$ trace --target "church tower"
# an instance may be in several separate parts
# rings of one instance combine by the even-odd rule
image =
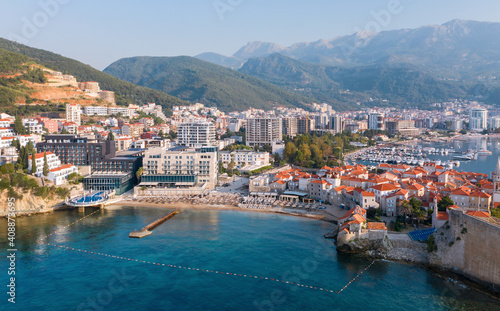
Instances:
[[[496,208],[499,204],[500,206],[500,156],[497,161],[496,167],[494,172],[492,174],[492,179],[494,184],[493,203],[493,207]]]

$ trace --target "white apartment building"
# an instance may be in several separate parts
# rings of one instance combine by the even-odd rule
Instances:
[[[47,156],[47,162],[49,169],[50,170],[58,167],[61,166],[61,162],[57,156],[54,153],[50,152],[46,152]],[[44,154],[42,151],[41,153],[37,153],[35,154],[36,164],[36,170],[35,175],[39,176],[43,174],[44,158]],[[32,172],[32,155],[29,156],[28,167],[28,171]]]
[[[90,116],[98,115],[102,116],[104,115],[108,115],[108,107],[104,106],[85,106],[83,109],[85,115]]]
[[[214,189],[217,182],[218,170],[218,157],[215,148],[204,148],[198,149],[181,146],[170,150],[162,147],[150,148],[146,151],[143,162],[144,172],[141,178],[141,182],[140,186],[148,186],[165,190],[175,190],[176,194],[183,190],[188,191],[192,188],[204,190],[209,190]]]
[[[368,117],[368,129],[375,130],[384,130],[384,115],[380,113],[370,113]]]
[[[469,130],[478,131],[479,131],[483,130],[487,128],[487,110],[482,108],[474,108],[476,109],[471,109],[469,115]]]
[[[329,128],[335,131],[335,133],[340,133],[344,130],[343,129],[344,126],[342,117],[339,115],[334,115],[330,117]]]
[[[269,160],[269,153],[265,152],[256,152],[249,150],[237,150],[233,151],[223,151],[219,152],[219,158],[226,168],[231,161],[234,161],[237,167],[257,166],[260,167],[270,165]]]
[[[39,124],[38,120],[30,119],[23,119],[22,122],[26,129],[29,130],[29,133],[33,133],[42,134],[43,132],[43,125],[41,124]]]
[[[61,185],[65,183],[69,175],[73,173],[78,172],[78,168],[75,166],[71,164],[66,164],[49,170],[49,174],[46,178],[53,182],[56,186]]]
[[[178,145],[182,145],[197,148],[216,145],[216,129],[214,124],[210,122],[185,122],[180,124],[177,128]]]
[[[282,141],[282,120],[279,118],[247,118],[246,139],[246,144],[249,146],[256,146],[271,145],[275,142]]]
[[[496,116],[498,117],[494,117],[488,118],[488,129],[490,130],[494,130],[500,127],[500,117]]]
[[[8,127],[6,128],[0,128],[0,137],[10,137],[15,135],[13,128]]]
[[[282,127],[283,135],[285,135],[291,137],[295,137],[297,134],[297,129],[298,127],[297,122],[297,118],[295,117],[287,117],[282,119]]]
[[[11,127],[14,122],[13,120],[9,118],[4,118],[6,119],[0,119],[0,128],[6,128]]]
[[[81,124],[81,109],[80,105],[76,104],[66,104],[66,120],[69,122],[73,122],[77,125],[80,126]]]
[[[108,107],[108,115],[116,115],[119,113],[124,117],[130,117],[131,115],[131,111],[129,108],[123,107]]]

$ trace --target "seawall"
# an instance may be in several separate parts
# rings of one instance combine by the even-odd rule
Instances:
[[[485,220],[464,214],[462,211],[451,210],[449,222],[439,229],[434,235],[436,241],[437,251],[428,254],[429,262],[431,265],[447,269],[463,275],[484,286],[496,292],[500,292],[500,226]]]

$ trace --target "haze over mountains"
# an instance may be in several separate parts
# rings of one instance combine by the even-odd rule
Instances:
[[[490,103],[496,103],[499,93],[497,89],[500,69],[500,36],[500,23],[454,20],[442,25],[387,31],[371,34],[362,32],[329,40],[320,40],[315,42],[297,43],[287,47],[267,42],[250,42],[231,56],[209,53],[200,54],[195,58],[232,69],[228,71],[188,58],[131,58],[113,63],[103,71],[127,81],[163,91],[186,100],[205,102],[229,109],[250,105],[266,108],[266,99],[287,105],[297,105],[293,96],[280,100],[263,94],[269,91],[270,85],[256,82],[261,80],[280,87],[301,96],[299,102],[310,100],[330,103],[338,110],[351,109],[358,105],[380,105],[429,107],[432,103],[455,98],[484,98]],[[269,89],[259,94],[255,96],[255,90],[263,87]],[[243,93],[248,96],[242,101],[241,87],[250,91]],[[258,79],[249,80],[248,75]]]
[[[302,61],[318,64],[346,66],[411,64],[435,74],[440,78],[471,79],[486,75],[496,74],[500,69],[500,34],[500,23],[454,20],[442,25],[423,26],[416,29],[402,29],[370,34],[365,32],[356,33],[351,35],[338,37],[330,40],[320,40],[313,42],[296,43],[288,47],[283,47],[275,43],[257,42],[250,42],[230,57],[208,53],[201,54],[195,57],[233,68],[236,61],[243,63],[250,58],[263,57],[277,53]]]
[[[338,110],[352,109],[362,106],[429,107],[430,104],[455,98],[465,98],[483,100],[490,104],[499,104],[500,48],[500,23],[455,20],[439,26],[426,26],[415,29],[392,30],[374,34],[361,33],[308,43],[296,43],[287,48],[274,43],[250,42],[229,57],[213,53],[204,53],[195,57],[132,57],[116,61],[102,72],[80,62],[46,51],[29,47],[0,38],[0,48],[25,55],[43,65],[75,76],[80,80],[94,80],[100,83],[102,88],[115,91],[118,104],[156,102],[168,108],[174,105],[198,102],[217,107],[225,111],[242,110],[251,107],[268,109],[278,105],[304,107],[313,102],[325,102],[331,104]]]

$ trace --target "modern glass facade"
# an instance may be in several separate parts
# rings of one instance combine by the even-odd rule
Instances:
[[[136,176],[131,172],[126,174],[108,175],[92,175],[84,178],[83,180],[84,190],[98,190],[102,191],[115,190],[116,195],[120,195],[124,193],[133,188],[136,183]]]

